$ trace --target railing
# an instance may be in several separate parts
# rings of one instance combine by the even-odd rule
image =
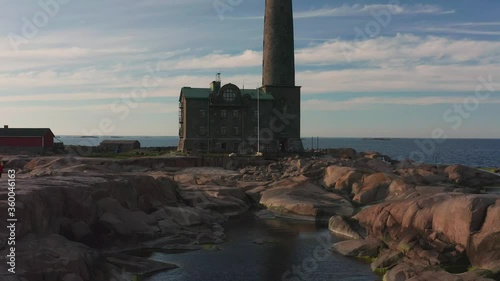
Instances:
[[[179,123],[183,123],[183,112],[181,109],[179,112]]]

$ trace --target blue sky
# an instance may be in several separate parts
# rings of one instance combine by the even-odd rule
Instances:
[[[0,121],[13,127],[50,127],[58,135],[177,135],[178,95],[182,86],[207,87],[220,70],[223,83],[233,83],[244,88],[257,88],[261,82],[262,43],[264,0],[112,0],[98,1],[58,0],[22,1],[0,0]],[[500,23],[498,19],[499,1],[432,1],[324,1],[294,0],[296,46],[296,81],[302,88],[302,136],[335,137],[431,137],[436,128],[444,131],[448,137],[469,138],[500,138],[500,75]]]

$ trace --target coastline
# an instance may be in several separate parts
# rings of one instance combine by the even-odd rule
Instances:
[[[122,280],[114,275],[130,277],[125,271],[140,275],[148,273],[147,267],[154,271],[176,267],[168,264],[149,264],[144,267],[124,266],[131,263],[140,264],[145,261],[123,253],[122,249],[154,249],[158,251],[188,251],[200,249],[201,245],[223,243],[226,239],[221,223],[260,206],[266,209],[265,216],[280,216],[330,222],[331,232],[348,233],[357,239],[343,242],[333,248],[349,256],[369,256],[376,257],[372,264],[374,271],[385,271],[386,279],[398,274],[421,275],[431,274],[430,269],[437,274],[447,274],[444,268],[466,257],[471,263],[467,265],[479,269],[468,274],[479,280],[498,273],[500,258],[493,243],[500,232],[500,224],[494,220],[500,216],[500,194],[485,194],[485,186],[500,186],[500,175],[459,165],[439,166],[396,161],[378,153],[359,153],[351,149],[336,149],[321,157],[302,158],[289,157],[270,162],[248,165],[235,159],[228,170],[214,167],[195,167],[180,156],[170,163],[161,157],[136,157],[128,159],[108,159],[67,156],[61,157],[10,158],[5,168],[17,170],[18,189],[17,194],[20,221],[17,236],[20,254],[32,257],[19,263],[18,269],[29,263],[35,267],[15,276],[34,281],[49,270],[55,275],[54,280],[64,280],[65,276],[78,276],[82,280]],[[61,258],[71,261],[72,266],[61,266],[60,261],[41,258],[48,253],[56,253]],[[454,215],[455,225],[448,225],[443,217]],[[6,236],[1,236],[2,255],[5,251]],[[455,208],[451,213],[430,210]],[[37,244],[37,254],[28,246]],[[64,247],[72,248],[71,253],[66,251]],[[390,218],[382,214],[391,214]]]

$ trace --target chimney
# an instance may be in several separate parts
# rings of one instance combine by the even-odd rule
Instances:
[[[213,93],[217,93],[221,87],[221,82],[219,81],[212,81],[210,85],[211,91]]]
[[[294,30],[293,17],[292,0],[266,0],[264,26],[263,80],[263,86],[295,86],[295,72],[294,49]]]
[[[8,125],[4,125],[4,129],[8,129]]]

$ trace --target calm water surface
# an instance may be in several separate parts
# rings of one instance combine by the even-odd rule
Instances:
[[[459,164],[476,167],[500,167],[500,139],[448,139],[441,143],[431,139],[401,139],[395,138],[386,140],[374,139],[348,138],[319,138],[319,148],[341,148],[350,147],[360,151],[377,151],[398,160],[405,159],[412,159],[418,162],[437,164]],[[157,136],[152,137],[138,136],[102,137],[103,138],[83,138],[79,136],[60,136],[56,139],[68,145],[86,145],[97,146],[103,139],[130,139],[139,140],[143,147],[158,147],[177,146],[179,137]],[[303,138],[303,142],[305,149],[309,149],[313,146],[317,149],[317,139]]]
[[[180,268],[152,276],[149,281],[171,280],[182,281],[193,280],[216,281],[239,281],[314,280],[321,281],[325,280],[366,281],[382,280],[380,277],[371,272],[369,265],[352,258],[346,258],[324,248],[341,239],[334,236],[324,227],[317,226],[313,223],[284,220],[260,220],[251,214],[240,218],[236,219],[224,225],[229,242],[217,245],[221,250],[203,250],[179,254],[170,254],[157,253],[150,257],[156,260],[178,264]],[[256,239],[275,241],[261,245],[252,242]],[[298,269],[294,275],[294,268]],[[285,274],[288,270],[290,274]]]

